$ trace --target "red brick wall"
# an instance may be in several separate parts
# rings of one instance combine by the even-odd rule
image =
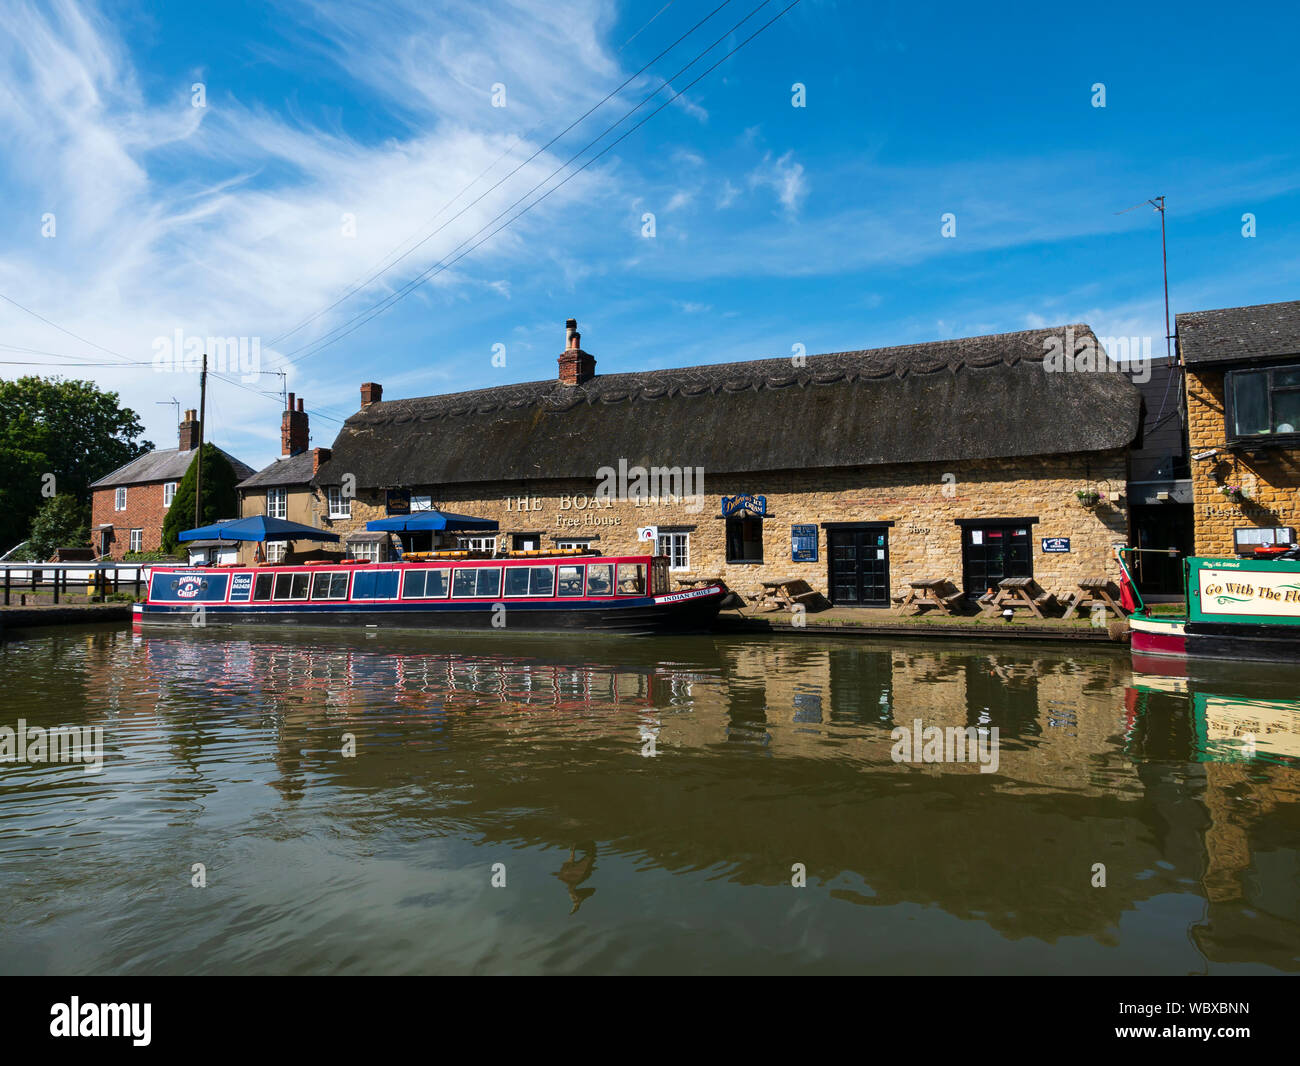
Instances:
[[[145,551],[156,551],[161,549],[162,528],[167,509],[163,503],[164,482],[127,485],[127,508],[123,511],[114,510],[116,488],[95,489],[92,498],[91,543],[97,554],[100,548],[100,533],[96,527],[109,522],[113,527],[108,547],[108,557],[119,560],[130,550],[130,530],[137,527],[143,530],[141,549]]]

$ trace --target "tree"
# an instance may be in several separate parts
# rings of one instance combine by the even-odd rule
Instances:
[[[91,483],[153,448],[151,442],[139,440],[144,428],[136,412],[120,405],[118,393],[102,391],[93,382],[29,376],[0,384],[0,554],[27,536],[37,512],[50,500],[66,493],[88,509]]]
[[[225,455],[212,443],[204,443],[201,454],[203,481],[203,499],[200,525],[204,525],[238,516],[238,498],[236,488],[239,478]],[[179,484],[163,524],[162,543],[164,551],[175,552],[179,547],[178,533],[194,527],[197,473],[200,468],[192,460],[189,468]]]
[[[47,561],[52,557],[56,549],[62,547],[85,547],[89,545],[88,509],[70,494],[61,493],[45,501],[32,523],[31,534],[28,546],[34,561]]]

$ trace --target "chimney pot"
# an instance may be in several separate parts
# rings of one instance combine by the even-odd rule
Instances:
[[[302,398],[298,398],[298,404],[297,409],[299,413],[305,413],[304,406],[304,402]]]
[[[178,426],[178,447],[180,451],[185,452],[191,451],[198,446],[199,434],[199,423],[196,416],[196,411],[192,409],[185,409],[185,419]]]
[[[576,319],[571,318],[566,321],[566,349],[558,359],[560,383],[569,386],[576,386],[595,376],[596,358],[581,349],[580,344],[581,337],[577,330]]]
[[[295,393],[288,393],[288,407],[282,415],[282,456],[294,456],[306,451],[309,444],[309,432],[308,417],[303,408],[303,401],[300,397],[297,401],[297,409],[294,408]]]
[[[291,411],[294,409],[295,395],[294,391],[287,394],[287,409]]]
[[[382,398],[382,385],[371,382],[361,384],[361,406],[363,409],[373,403],[381,402]]]

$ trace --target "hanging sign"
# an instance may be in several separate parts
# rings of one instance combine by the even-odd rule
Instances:
[[[638,527],[637,534],[638,541],[647,541],[653,543],[657,542],[658,536],[658,530],[657,526]]]
[[[721,504],[723,517],[734,517],[743,515],[752,516],[762,516],[767,514],[766,497],[761,495],[742,494],[731,497],[722,497]]]
[[[399,490],[387,489],[386,509],[388,516],[403,515],[411,514],[411,498],[409,490]]]

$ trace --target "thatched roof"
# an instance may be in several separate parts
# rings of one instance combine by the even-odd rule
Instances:
[[[1187,366],[1247,363],[1300,355],[1300,301],[1283,302],[1180,314],[1176,315],[1176,330],[1180,350]]]
[[[346,421],[315,481],[320,485],[337,484],[350,472],[364,488],[478,482],[597,477],[597,470],[626,458],[631,466],[699,466],[713,474],[1075,453],[1124,448],[1139,434],[1140,394],[1125,374],[1111,372],[1044,372],[1045,339],[1066,334],[1063,327],[873,350],[809,356],[802,367],[785,358],[592,377],[576,387],[549,380],[455,394],[372,403]],[[1076,343],[1095,339],[1088,326],[1072,326]]]

